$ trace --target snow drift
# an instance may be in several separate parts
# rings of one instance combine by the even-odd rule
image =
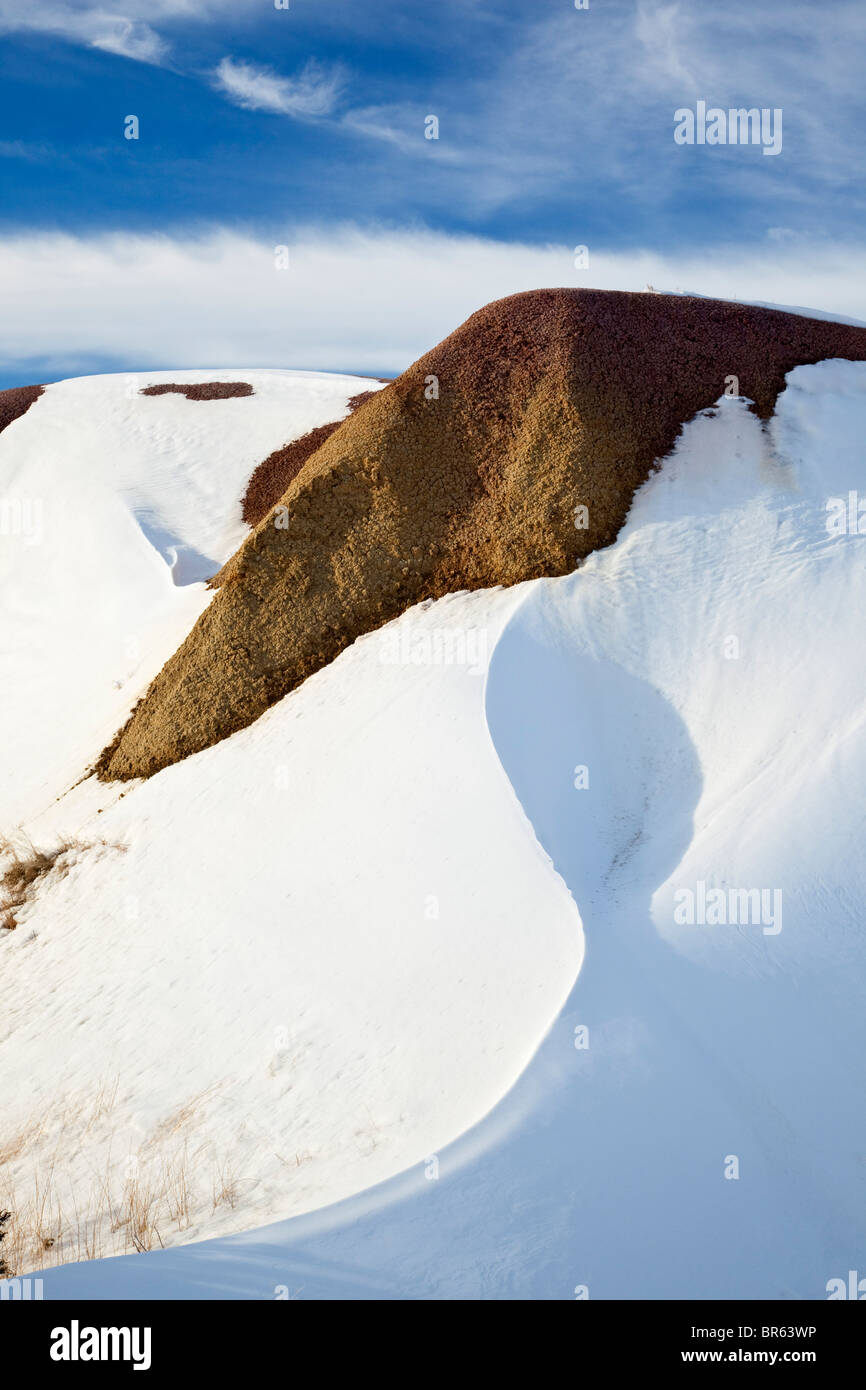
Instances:
[[[865,534],[831,525],[834,499],[865,495],[866,367],[840,361],[795,369],[767,428],[739,401],[727,400],[689,424],[672,455],[642,489],[619,540],[570,576],[524,586],[492,652],[484,706],[496,750],[552,866],[539,857],[532,868],[532,897],[560,876],[568,883],[586,932],[586,956],[569,998],[518,1083],[479,1126],[388,1183],[326,1210],[236,1236],[132,1258],[47,1272],[46,1296],[313,1298],[825,1298],[829,1281],[858,1266],[866,1240],[864,1076],[862,787],[866,766],[866,700],[859,646],[850,636],[866,601]],[[683,922],[677,896],[702,882],[711,890],[770,889],[782,893],[781,931],[763,920]],[[154,796],[164,776],[182,777],[221,752],[214,748],[131,794]],[[396,823],[391,793],[381,811],[383,826]],[[345,658],[302,689],[332,679]],[[383,846],[380,869],[391,873],[395,861]],[[239,738],[255,738],[277,711]],[[534,926],[548,916],[539,899]]]
[[[773,414],[718,391],[639,490],[619,536],[569,575],[427,601],[358,641],[243,730],[139,783],[70,782],[76,752],[135,699],[211,598],[201,583],[179,584],[136,520],[153,486],[161,530],[217,563],[239,533],[243,470],[219,443],[235,410],[261,429],[244,467],[285,443],[288,402],[300,437],[360,383],[274,373],[250,398],[200,404],[172,395],[145,401],[112,378],[51,387],[0,437],[0,456],[27,497],[68,482],[49,548],[19,538],[2,594],[21,680],[2,687],[18,772],[4,790],[5,823],[45,846],[64,836],[70,847],[0,944],[5,994],[0,1056],[8,1109],[0,1165],[19,1272],[113,1251],[170,1248],[43,1271],[47,1297],[816,1298],[860,1261],[864,1242],[864,872],[861,853],[866,704],[856,625],[864,605],[866,366],[836,359],[789,370]],[[124,612],[140,614],[141,656],[120,690],[90,607],[107,571],[126,595],[102,597],[116,635]],[[87,404],[98,395],[116,439],[145,439],[120,467],[96,447]],[[224,461],[200,525],[187,512],[185,474],[196,489],[201,458]]]

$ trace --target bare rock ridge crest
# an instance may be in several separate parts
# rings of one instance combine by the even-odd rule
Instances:
[[[7,389],[0,391],[0,432],[24,414],[39,396],[43,393],[44,387],[40,384]]]
[[[866,329],[765,309],[700,298],[560,288],[519,294],[487,305],[384,389],[371,395],[312,454],[218,577],[219,593],[96,764],[103,780],[145,777],[240,730],[355,640],[427,597],[567,573],[588,553],[615,541],[636,490],[672,446],[683,423],[720,398],[731,375],[763,419],[771,415],[789,369],[830,357],[866,360]],[[587,508],[586,527],[575,526],[575,507]]]

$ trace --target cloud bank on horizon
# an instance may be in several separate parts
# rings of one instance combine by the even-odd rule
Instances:
[[[48,374],[150,361],[150,300],[161,284],[159,264],[187,265],[180,304],[209,322],[208,288],[223,310],[219,336],[203,335],[166,303],[162,359],[202,339],[203,360],[248,361],[244,287],[260,303],[254,245],[270,265],[272,299],[292,308],[292,326],[259,324],[259,339],[286,364],[397,370],[429,344],[421,328],[441,321],[441,305],[479,307],[473,285],[526,290],[556,262],[555,284],[602,284],[601,273],[637,290],[646,264],[668,289],[683,281],[704,293],[780,299],[863,317],[866,311],[859,268],[864,213],[863,14],[855,0],[838,0],[828,11],[802,0],[706,7],[627,0],[536,6],[525,0],[440,0],[435,7],[409,7],[401,0],[360,7],[352,0],[119,0],[109,8],[86,0],[0,0],[3,81],[0,85],[0,273],[7,282],[20,273],[46,309],[22,324],[13,312],[0,339],[3,380],[22,379],[28,363],[43,363]],[[138,246],[119,299],[131,310],[122,351],[96,265],[115,283],[116,239]],[[314,249],[318,264],[329,264],[331,280],[286,288],[304,257],[290,256],[289,273],[274,289],[274,246]],[[62,305],[75,303],[85,266],[96,276],[76,351]],[[376,298],[386,306],[365,344],[356,340],[351,297]],[[300,343],[305,297],[315,290],[326,325],[311,318],[307,352]],[[387,247],[396,248],[401,297],[391,295]],[[748,110],[763,114],[769,142],[741,119]],[[407,253],[417,264],[418,282],[401,283]]]
[[[710,263],[701,255],[670,257],[647,251],[591,255],[588,266],[575,267],[572,247],[539,246],[428,231],[393,232],[346,226],[298,228],[290,244],[275,247],[265,240],[223,229],[197,237],[170,238],[161,235],[74,237],[56,233],[0,240],[0,272],[5,283],[3,332],[0,336],[0,386],[99,372],[178,367],[286,367],[396,375],[487,302],[522,290],[573,285],[612,289],[702,293],[714,297],[829,311],[831,315],[866,320],[866,272],[859,247],[833,247],[812,257],[808,287],[803,284],[801,247],[776,242],[745,256],[737,246],[718,251]]]

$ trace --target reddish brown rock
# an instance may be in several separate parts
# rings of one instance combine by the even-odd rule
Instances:
[[[612,543],[625,519],[635,490],[672,446],[683,422],[718,399],[731,375],[766,419],[792,367],[834,357],[866,360],[866,329],[764,309],[693,297],[562,289],[520,294],[486,306],[339,426],[306,461],[279,501],[223,570],[220,592],[97,764],[103,779],[146,776],[241,729],[360,635],[380,626],[420,600],[454,591],[567,573],[592,550]],[[588,508],[586,529],[574,526],[577,506]]]
[[[0,391],[0,432],[25,413],[34,402],[44,391],[44,385],[30,385]]]

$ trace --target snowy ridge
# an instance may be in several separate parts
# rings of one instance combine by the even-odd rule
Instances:
[[[240,500],[254,466],[289,438],[346,414],[349,397],[374,385],[362,378],[302,372],[179,371],[88,377],[50,384],[28,412],[0,435],[0,466],[4,522],[0,539],[0,595],[4,638],[0,655],[0,726],[16,733],[6,743],[0,787],[0,829],[7,832],[65,790],[100,751],[212,597],[201,582],[231,555],[248,530],[241,518]],[[240,379],[253,385],[255,395],[238,399],[192,402],[179,394],[141,397],[140,388],[165,381],[181,383]]]
[[[866,595],[866,536],[828,533],[828,500],[866,492],[866,366],[831,361],[793,371],[768,428],[733,399],[689,422],[672,456],[640,492],[618,541],[567,578],[450,599],[403,616],[400,623],[487,631],[489,664],[482,706],[477,672],[383,657],[388,631],[365,638],[245,732],[138,787],[112,813],[111,832],[130,841],[119,871],[154,923],[173,911],[168,888],[201,854],[180,932],[164,930],[174,957],[206,889],[240,831],[224,810],[227,784],[258,826],[287,825],[292,854],[292,919],[306,923],[307,1014],[292,1083],[308,1088],[310,1136],[375,1088],[393,1056],[430,1096],[427,1128],[380,1126],[385,1162],[351,1153],[339,1128],[318,1189],[299,1187],[308,1214],[213,1241],[44,1272],[46,1297],[550,1298],[823,1298],[827,1281],[856,1266],[865,1240],[864,1120],[862,790],[866,761],[866,707],[858,633]],[[239,995],[226,1016],[240,1070],[257,1052],[241,1000],[269,1016],[257,957],[220,956],[214,920],[248,912],[252,892],[271,961],[285,920],[267,906],[275,882],[234,884],[229,873],[208,890],[209,930],[196,946]],[[59,975],[83,890],[105,915],[119,881],[102,860],[55,889],[32,916]],[[453,934],[425,917],[402,970],[390,969],[420,892],[459,905]],[[338,1093],[323,1090],[314,1059],[359,1036],[367,1063]],[[688,921],[688,906],[734,890],[739,920]],[[302,795],[279,800],[265,773],[278,749]],[[344,1032],[319,1013],[336,988]],[[263,1178],[260,1213],[286,1196]],[[398,1099],[386,1087],[378,1103],[394,1117]],[[17,1031],[31,1066],[39,1044]],[[149,854],[165,870],[160,884],[145,868]],[[207,1018],[206,978],[194,1030]],[[445,1049],[435,1063],[418,1034]]]

